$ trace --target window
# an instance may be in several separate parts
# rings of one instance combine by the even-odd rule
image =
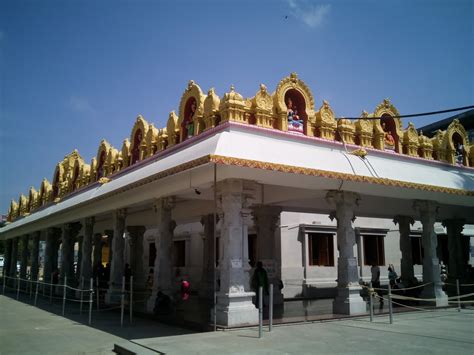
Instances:
[[[156,248],[155,243],[150,243],[149,246],[149,259],[148,266],[150,267],[154,267],[155,263],[156,253]]]
[[[421,236],[410,236],[412,252],[412,257],[413,265],[422,265],[423,263],[423,258],[424,254],[421,240]]]
[[[385,265],[384,252],[384,236],[368,235],[364,235],[363,238],[364,260],[364,265]]]
[[[174,267],[182,267],[186,266],[185,260],[186,254],[185,246],[186,242],[183,240],[179,241],[174,241],[173,245]]]
[[[253,268],[256,264],[257,260],[256,261],[257,241],[257,235],[253,234],[249,235],[248,236],[248,251],[249,263]]]
[[[331,234],[322,233],[318,234],[314,233],[310,233],[308,236],[309,261],[309,265],[314,266],[334,266],[334,236]]]

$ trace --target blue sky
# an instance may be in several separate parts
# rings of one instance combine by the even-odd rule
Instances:
[[[2,161],[0,169],[0,212],[6,213],[11,199],[18,199],[20,193],[27,194],[31,185],[38,189],[44,176],[51,181],[56,164],[76,147],[88,163],[96,153],[102,137],[120,150],[123,139],[129,136],[136,116],[140,114],[158,127],[164,127],[170,110],[178,110],[179,101],[189,79],[195,80],[205,92],[212,86],[221,97],[232,85],[245,97],[253,96],[263,82],[271,92],[282,78],[294,71],[311,87],[318,109],[323,99],[328,100],[338,116],[358,116],[362,110],[372,111],[384,97],[389,97],[403,115],[474,104],[473,84],[474,12],[472,0],[439,0],[383,1],[379,0],[337,1],[270,0],[264,1],[183,1],[150,1],[2,0],[0,4],[0,154]],[[412,119],[418,127],[445,116]]]

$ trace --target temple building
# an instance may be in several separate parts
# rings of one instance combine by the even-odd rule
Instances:
[[[130,265],[137,289],[149,293],[143,312],[156,312],[157,294],[173,295],[176,291],[176,279],[185,275],[190,281],[193,298],[212,300],[216,291],[217,301],[214,309],[218,324],[229,327],[258,323],[258,311],[252,301],[255,294],[250,287],[250,277],[256,261],[262,261],[272,283],[285,285],[274,289],[276,303],[297,297],[332,297],[334,313],[351,315],[366,313],[366,305],[360,295],[360,280],[370,280],[370,265],[382,265],[382,282],[387,280],[386,266],[393,263],[405,284],[426,283],[422,295],[438,306],[447,306],[448,300],[440,279],[440,258],[447,264],[450,277],[462,279],[470,276],[470,249],[474,220],[474,149],[462,124],[456,119],[430,138],[417,131],[412,123],[405,126],[396,107],[386,98],[371,113],[363,111],[358,120],[338,119],[329,103],[320,99],[317,105],[311,89],[294,72],[280,81],[273,93],[261,84],[254,97],[245,98],[232,87],[221,97],[211,87],[206,94],[191,80],[181,96],[178,113],[170,112],[166,127],[158,128],[141,116],[137,117],[130,134],[118,150],[104,139],[99,143],[96,156],[88,163],[75,149],[54,167],[51,182],[46,179],[11,203],[7,225],[0,229],[0,239],[6,240],[6,275],[15,276],[17,261],[21,261],[20,276],[26,276],[27,267],[31,269],[31,278],[49,280],[54,269],[60,267],[61,277],[73,285],[96,276],[101,265],[111,263],[106,301],[114,304],[116,291],[120,289],[126,263]],[[32,245],[31,251],[18,255],[18,244]],[[44,246],[44,266],[39,274],[40,244]]]

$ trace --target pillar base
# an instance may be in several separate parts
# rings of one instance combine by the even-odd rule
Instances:
[[[155,313],[156,301],[157,301],[158,293],[160,292],[166,296],[168,296],[171,303],[165,307],[172,306],[173,306],[174,300],[173,302],[172,292],[168,290],[153,290],[151,295],[148,299],[146,305],[146,312],[149,313]],[[157,313],[170,313],[171,309],[164,309],[160,310],[158,310],[159,312]]]
[[[255,292],[239,292],[237,293],[218,293],[217,298],[216,313],[217,324],[228,327],[252,325],[258,324],[258,310],[252,302],[252,297],[255,296]]]
[[[112,287],[107,290],[107,291],[104,298],[106,304],[117,304],[121,302],[121,288],[114,288]]]
[[[448,306],[448,297],[444,291],[442,289],[442,285],[440,284],[430,284],[425,286],[424,286],[423,290],[420,295],[419,298],[424,299],[436,299],[436,301],[431,302],[437,307],[444,307]],[[423,304],[430,303],[424,301],[423,300]]]
[[[333,313],[338,314],[353,315],[362,314],[366,314],[366,303],[360,295],[361,286],[349,286],[345,288],[337,288],[337,295],[333,302]]]

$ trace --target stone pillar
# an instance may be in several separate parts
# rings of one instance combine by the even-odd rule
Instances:
[[[134,288],[139,289],[145,289],[146,277],[147,273],[145,273],[143,260],[144,256],[144,249],[143,245],[144,239],[144,234],[147,229],[143,226],[128,226],[127,231],[129,232],[130,258],[130,265],[132,273],[134,280]]]
[[[67,277],[67,284],[71,286],[75,286],[74,261],[74,242],[76,237],[78,233],[81,228],[81,224],[76,222],[77,223],[67,223],[62,226],[62,245],[61,249],[62,253],[61,266],[61,284],[63,284],[64,277]]]
[[[3,275],[3,277],[7,277],[10,276],[10,272],[12,251],[12,239],[9,239],[5,240],[5,249],[4,266],[2,271]]]
[[[154,272],[153,289],[152,294],[148,301],[147,306],[148,311],[151,312],[154,310],[157,293],[161,291],[161,292],[170,296],[172,293],[172,279],[173,275],[172,254],[172,244],[173,234],[176,224],[172,219],[172,210],[175,206],[174,199],[173,197],[159,199],[154,205],[154,209],[156,216],[158,231],[155,237],[156,255],[154,267]]]
[[[215,266],[215,261],[214,232],[214,214],[209,214],[201,218],[201,223],[204,229],[203,240],[203,267],[201,281],[201,286],[199,292],[199,296],[203,298],[211,300],[214,296],[214,288]],[[218,216],[216,216],[216,225],[218,220]]]
[[[48,228],[46,231],[46,235],[45,242],[46,240],[45,251],[45,257],[43,277],[44,282],[51,283],[51,276],[52,272],[56,269],[57,265],[58,236],[60,235],[60,228]]]
[[[440,268],[436,250],[437,248],[437,236],[435,232],[434,225],[436,221],[437,206],[435,202],[431,201],[417,201],[413,204],[420,216],[420,220],[423,226],[422,241],[424,253],[423,264],[423,283],[431,283],[425,286],[419,298],[431,299],[435,299],[436,307],[447,306],[448,302],[447,296],[442,289],[442,285],[440,275]]]
[[[58,261],[59,263],[59,250],[61,247],[62,242],[61,235],[62,231],[61,228],[57,228],[57,235],[55,239],[53,241],[52,261],[53,265],[52,270],[60,269],[59,268]]]
[[[333,302],[333,312],[339,314],[346,314],[350,315],[357,314],[361,314],[366,312],[366,305],[360,295],[361,288],[359,284],[357,261],[354,255],[354,246],[356,242],[355,233],[352,223],[355,218],[355,209],[358,204],[359,196],[355,192],[339,191],[329,191],[326,197],[329,204],[335,205],[336,211],[331,214],[331,219],[336,218],[337,222],[337,242],[339,251],[338,264],[338,276],[337,295]]]
[[[256,294],[250,291],[248,268],[248,256],[245,250],[247,238],[247,229],[244,225],[242,210],[245,206],[245,198],[243,192],[243,181],[230,179],[222,182],[221,186],[220,197],[222,218],[221,227],[221,235],[220,240],[223,252],[219,262],[220,284],[220,288],[217,294],[216,317],[218,324],[226,326],[233,326],[255,324],[258,322],[258,311],[252,302],[252,297]]]
[[[122,285],[122,278],[124,274],[124,253],[125,241],[123,237],[125,230],[126,209],[116,210],[113,216],[114,236],[112,243],[112,247],[113,255],[111,265],[109,288],[106,295],[106,303],[111,303],[120,299],[119,293]]]
[[[448,276],[451,281],[451,283],[455,283],[455,279],[463,279],[464,273],[465,268],[462,247],[462,233],[464,226],[465,221],[462,219],[451,219],[443,221],[443,226],[447,229],[448,245],[449,251],[448,272]]]
[[[415,279],[413,266],[412,253],[410,234],[410,225],[414,225],[414,221],[412,217],[408,216],[396,215],[393,221],[394,223],[399,225],[400,245],[400,249],[402,256],[400,263],[401,267],[401,279],[405,285],[410,286],[415,283]]]
[[[20,278],[25,279],[26,279],[27,275],[28,255],[29,240],[29,236],[28,234],[21,236],[22,246],[21,258],[20,271]]]
[[[93,253],[93,267],[94,277],[98,277],[98,269],[99,265],[102,261],[102,233],[95,233],[93,239],[93,244],[94,248]]]
[[[77,264],[75,272],[76,279],[78,280],[80,279],[81,271],[81,266],[83,254],[83,241],[84,237],[82,235],[77,238],[78,248]]]
[[[12,247],[10,263],[10,268],[9,273],[10,271],[10,277],[16,277],[17,275],[17,265],[18,251],[19,237],[17,237],[12,239]]]
[[[31,262],[31,280],[35,280],[34,281],[38,280],[39,264],[39,247],[41,231],[38,231],[32,234],[32,241]]]
[[[113,255],[113,246],[114,230],[105,230],[103,234],[107,236],[108,254],[108,258],[107,262],[109,265],[110,266],[112,265]]]
[[[80,275],[81,279],[84,279],[84,284],[88,289],[90,280],[93,276],[92,271],[92,247],[93,229],[95,220],[94,217],[89,217],[84,220],[84,232],[82,244],[82,255],[80,269]]]
[[[257,261],[261,261],[268,274],[269,282],[273,284],[274,302],[276,304],[283,304],[283,296],[279,287],[279,285],[281,274],[281,266],[278,262],[281,252],[280,247],[280,243],[277,243],[275,232],[280,218],[281,208],[274,206],[259,206],[253,209],[252,214],[254,221],[257,234]]]

